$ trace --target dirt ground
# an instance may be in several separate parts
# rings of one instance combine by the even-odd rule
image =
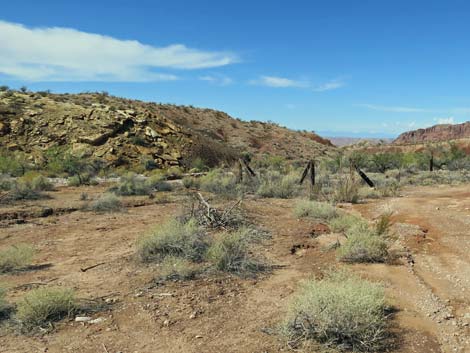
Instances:
[[[34,244],[38,251],[34,267],[28,271],[0,276],[0,281],[9,287],[8,299],[14,303],[30,289],[44,285],[58,285],[75,289],[80,298],[106,303],[107,308],[94,314],[92,318],[102,318],[102,322],[90,324],[68,320],[58,323],[53,331],[42,335],[23,335],[5,325],[0,330],[0,352],[48,352],[113,353],[194,352],[217,353],[222,352],[257,353],[290,351],[284,342],[275,332],[291,297],[302,280],[319,275],[331,266],[345,266],[373,280],[384,283],[391,303],[397,310],[392,319],[397,344],[389,350],[403,353],[470,352],[470,261],[469,252],[470,198],[469,185],[455,187],[423,187],[404,190],[402,197],[383,199],[352,206],[344,205],[347,210],[360,213],[371,220],[386,211],[392,211],[396,236],[394,247],[405,255],[395,264],[346,265],[338,264],[334,251],[328,251],[324,246],[336,241],[337,235],[322,235],[312,238],[312,232],[319,234],[324,227],[308,220],[297,220],[293,214],[294,200],[261,199],[246,199],[243,205],[252,221],[271,233],[271,238],[255,249],[277,266],[273,272],[254,279],[245,279],[224,274],[203,277],[191,281],[156,283],[156,267],[140,265],[134,258],[136,238],[158,224],[180,212],[183,196],[173,192],[167,199],[126,198],[127,213],[97,214],[76,210],[81,206],[80,194],[85,192],[92,196],[105,190],[102,186],[86,188],[63,188],[51,193],[52,199],[31,202],[25,205],[0,208],[0,248],[21,242]],[[104,264],[84,272],[80,269],[100,263]]]

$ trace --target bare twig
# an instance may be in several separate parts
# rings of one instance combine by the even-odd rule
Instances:
[[[80,268],[81,272],[85,272],[91,269],[95,268],[104,264],[106,263],[104,262],[102,262],[97,264],[84,268]]]

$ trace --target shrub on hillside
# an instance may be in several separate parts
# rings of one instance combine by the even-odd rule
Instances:
[[[303,217],[308,217],[320,220],[327,221],[332,219],[337,216],[337,212],[336,208],[332,205],[326,202],[310,201],[303,200],[298,202],[295,206],[294,211],[295,216],[300,218]]]
[[[348,262],[364,263],[365,262],[383,262],[387,259],[388,253],[388,245],[385,239],[372,230],[365,226],[361,225],[350,228],[346,233],[347,240],[337,249],[338,257],[341,261]]]
[[[73,314],[77,307],[74,291],[70,289],[58,288],[40,288],[28,292],[18,304],[17,309],[17,318],[23,327],[28,330],[43,326],[52,322],[58,321]]]
[[[193,261],[199,261],[203,259],[207,247],[207,243],[200,228],[194,220],[190,220],[184,224],[176,220],[172,220],[165,223],[158,225],[151,233],[140,238],[137,244],[137,253],[141,261],[146,262],[157,261],[161,261],[168,256],[174,256],[184,258]]]
[[[23,269],[30,265],[34,255],[35,251],[33,247],[29,245],[25,244],[19,244],[11,246],[0,251],[0,273],[15,271]]]
[[[304,341],[314,340],[327,346],[335,346],[342,350],[376,352],[381,350],[386,346],[387,330],[387,323],[386,304],[384,290],[381,286],[362,279],[350,273],[344,272],[332,272],[320,280],[312,280],[305,282],[292,302],[283,329],[290,342],[300,343]]]
[[[360,184],[358,180],[353,178],[349,175],[342,175],[339,179],[335,186],[333,194],[333,198],[335,202],[342,202],[357,203],[359,199],[359,192]]]

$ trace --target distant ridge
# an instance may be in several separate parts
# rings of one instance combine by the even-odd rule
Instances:
[[[451,140],[466,139],[470,138],[470,122],[467,122],[459,124],[441,124],[432,126],[427,128],[410,131],[401,134],[392,143],[396,145],[417,144],[431,142],[449,141]]]

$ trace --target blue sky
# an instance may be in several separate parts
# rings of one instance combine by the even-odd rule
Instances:
[[[470,119],[470,4],[463,1],[335,1],[165,1],[135,0],[94,1],[24,0],[2,2],[0,14],[0,82],[13,87],[26,86],[34,90],[50,89],[54,92],[107,91],[115,95],[152,101],[191,105],[219,109],[244,120],[271,120],[291,128],[312,130],[328,135],[393,136],[403,131],[445,122],[462,122]]]

